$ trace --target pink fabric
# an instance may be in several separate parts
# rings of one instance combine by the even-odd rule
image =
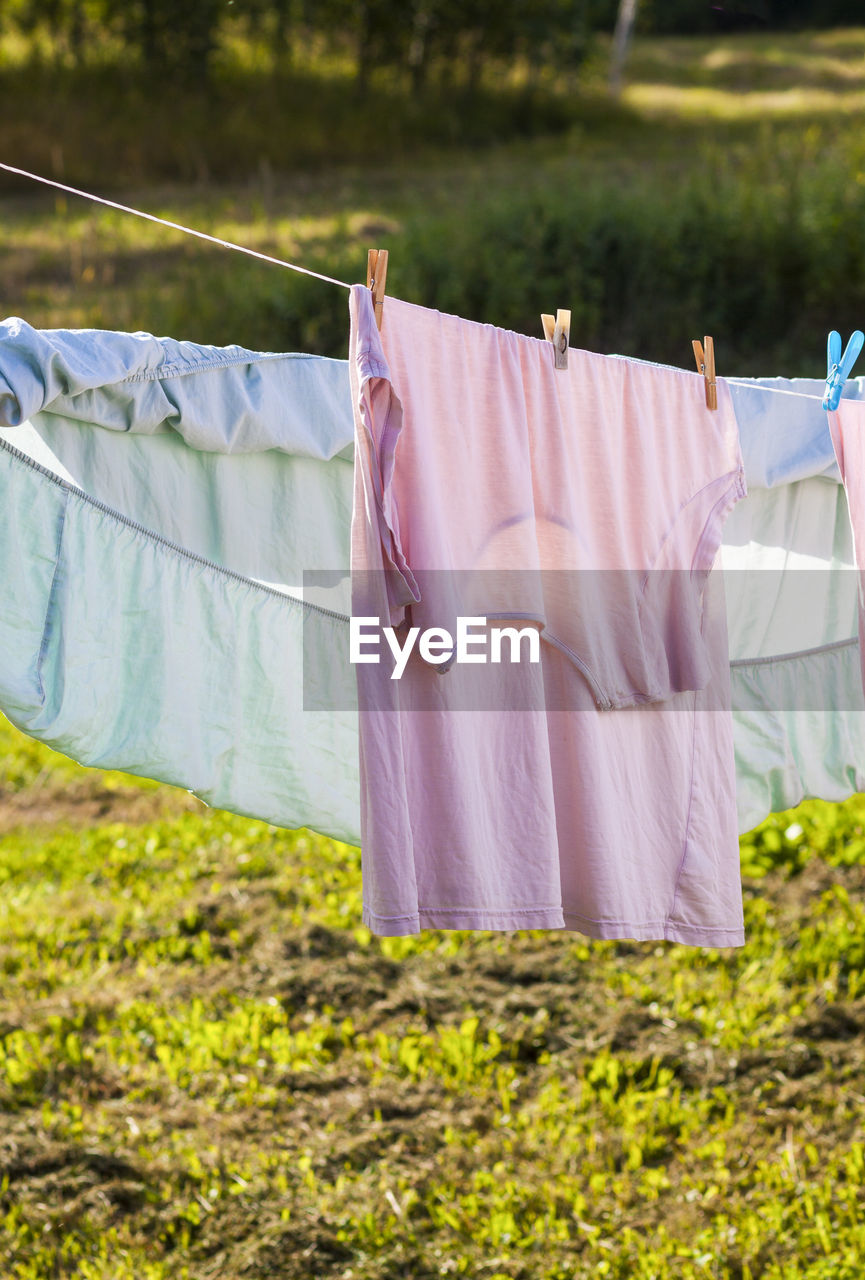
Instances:
[[[543,634],[541,664],[436,668],[413,653],[401,680],[390,680],[390,664],[357,667],[360,702],[364,920],[376,934],[405,934],[424,928],[573,928],[600,938],[667,939],[714,946],[743,944],[726,626],[720,582],[710,576],[725,516],[745,490],[735,419],[726,385],[719,385],[719,411],[707,411],[701,376],[623,359],[570,350],[568,371],[555,371],[551,344],[387,298],[381,334],[376,329],[369,291],[358,285],[352,292],[351,371],[356,418],[355,503],[352,526],[353,615],[377,616],[393,625],[453,628],[458,614],[531,621]]]
[[[858,620],[860,660],[863,685],[865,690],[865,583],[862,578],[865,573],[865,401],[841,398],[837,411],[828,412],[827,417],[836,457],[846,495],[851,525],[856,566],[859,572],[859,605]]]

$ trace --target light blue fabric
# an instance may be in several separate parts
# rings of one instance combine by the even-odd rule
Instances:
[[[772,812],[791,808],[807,797],[839,801],[865,788],[865,709],[859,660],[857,579],[849,516],[822,401],[825,379],[777,378],[728,379],[738,423],[749,494],[732,512],[725,526],[721,558],[726,580],[740,832],[749,830]],[[843,397],[862,398],[865,380],[858,378],[846,382]]]
[[[38,333],[18,320],[0,326],[0,482],[0,554],[4,577],[4,608],[0,613],[0,709],[22,730],[87,765],[119,769],[189,788],[208,803],[288,827],[307,826],[355,844],[360,840],[356,712],[306,710],[305,703],[344,708],[346,699],[328,686],[335,664],[324,659],[347,649],[348,584],[333,593],[336,611],[301,603],[304,568],[345,569],[351,506],[351,414],[346,363],[312,357],[262,354],[104,332]]]
[[[251,352],[238,346],[216,347],[151,336],[99,330],[37,330],[14,316],[0,325],[0,425],[16,426],[44,410],[81,423],[140,434],[174,431],[193,449],[231,454],[277,449],[292,455],[327,460],[339,454],[351,460],[353,436],[347,362],[299,354]]]
[[[857,638],[858,582],[845,494],[840,484],[816,476],[769,489],[754,488],[731,514],[725,527],[721,558],[725,573],[737,774],[737,802],[740,832],[749,830],[772,812],[793,807],[808,796],[837,801],[865,788],[865,710]]]
[[[748,488],[770,488],[816,476],[840,481],[825,411],[821,408],[825,379],[775,378],[727,379],[740,431],[740,438]],[[865,394],[865,379],[848,379],[844,386],[841,397],[859,399]]]
[[[258,353],[99,330],[38,331],[15,318],[0,325],[0,427],[20,425],[4,437],[20,451],[108,507],[196,555],[299,596],[304,569],[343,570],[347,569],[352,473],[353,436],[347,362],[302,355]],[[349,611],[348,585],[340,597],[344,613]]]
[[[349,712],[304,711],[302,652],[339,652],[347,631],[343,620],[201,561],[98,506],[84,494],[42,472],[7,446],[0,448],[0,546],[25,553],[3,567],[13,606],[0,611],[0,705],[15,725],[81,761],[183,785],[211,804],[292,827],[309,825],[351,843],[359,842],[355,717]]]

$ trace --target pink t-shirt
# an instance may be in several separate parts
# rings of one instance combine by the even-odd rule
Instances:
[[[353,616],[379,619],[405,640],[408,628],[456,630],[459,617],[477,616],[540,632],[540,662],[475,665],[413,649],[397,681],[385,647],[381,663],[359,665],[364,921],[378,934],[403,934],[423,928],[575,928],[598,937],[666,938],[707,945],[740,945],[743,941],[725,619],[719,584],[709,577],[727,512],[745,491],[736,424],[726,385],[719,385],[719,411],[706,410],[702,377],[654,365],[571,350],[567,371],[555,371],[551,344],[387,298],[379,334],[368,289],[353,289],[351,368],[356,419],[355,500],[352,528]]]

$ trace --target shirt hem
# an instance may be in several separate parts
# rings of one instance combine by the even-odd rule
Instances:
[[[744,928],[740,926],[730,928],[694,925],[666,920],[653,920],[637,922],[593,919],[553,906],[504,910],[461,908],[424,908],[412,913],[391,916],[383,915],[364,905],[361,920],[376,936],[403,936],[416,934],[425,929],[449,930],[509,931],[534,929],[576,931],[599,940],[667,941],[703,947],[739,947],[745,944]]]
[[[666,920],[643,921],[638,924],[624,921],[590,919],[573,912],[565,912],[566,928],[574,929],[601,940],[667,941],[703,947],[717,947],[744,946],[745,939],[743,926],[729,927],[694,925]]]

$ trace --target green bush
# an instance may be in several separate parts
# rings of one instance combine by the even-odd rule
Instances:
[[[817,376],[825,372],[825,336],[832,327],[847,333],[865,321],[865,245],[859,232],[865,218],[865,188],[840,156],[811,167],[807,183],[799,178],[801,158],[791,153],[772,176],[744,172],[735,160],[710,165],[672,189],[663,173],[617,185],[609,178],[579,185],[574,178],[523,189],[499,187],[472,202],[470,216],[415,214],[387,244],[392,253],[388,284],[390,294],[465,317],[540,336],[540,312],[568,306],[572,312],[571,346],[683,365],[691,364],[690,340],[710,332],[715,339],[719,371],[744,375],[779,373]],[[345,298],[323,286],[281,277],[266,283],[267,294],[238,304],[255,308],[273,346],[346,354]],[[357,250],[327,260],[325,269],[350,280],[359,278]]]

